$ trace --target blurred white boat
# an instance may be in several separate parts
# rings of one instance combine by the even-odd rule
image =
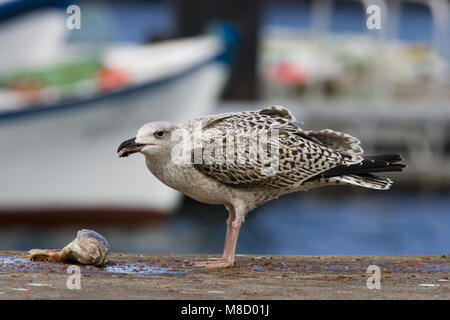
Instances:
[[[66,101],[10,110],[0,111],[0,211],[23,210],[42,208],[98,209],[102,208],[141,209],[166,213],[174,210],[181,199],[180,194],[159,182],[146,170],[144,160],[140,155],[120,160],[116,153],[116,148],[122,141],[135,135],[139,127],[149,121],[163,120],[178,123],[203,114],[212,113],[228,72],[226,66],[219,58],[225,48],[218,37],[205,36],[196,38],[170,41],[144,46],[123,46],[108,48],[106,56],[106,65],[129,70],[133,84],[103,93],[93,93]]]

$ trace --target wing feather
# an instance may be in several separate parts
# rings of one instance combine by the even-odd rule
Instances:
[[[281,107],[270,107],[261,110],[227,114],[199,119],[202,123],[202,151],[203,161],[193,165],[196,169],[212,179],[240,188],[253,189],[287,189],[296,188],[310,178],[337,166],[345,166],[361,162],[363,158],[355,154],[341,152],[326,140],[317,135],[309,135],[309,131],[305,131],[293,124],[295,119],[289,111]],[[265,156],[262,156],[257,147],[261,136],[267,137],[265,152]],[[247,141],[244,145],[238,143],[243,141]],[[216,161],[209,161],[211,157]]]

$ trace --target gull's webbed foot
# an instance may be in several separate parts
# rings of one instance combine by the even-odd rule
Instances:
[[[195,267],[212,268],[224,268],[231,267],[233,266],[233,262],[222,258],[218,260],[200,261],[196,261],[188,262],[188,265]]]

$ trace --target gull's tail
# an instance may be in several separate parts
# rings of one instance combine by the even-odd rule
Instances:
[[[396,163],[402,160],[398,154],[384,154],[382,155],[373,155],[363,156],[364,160],[356,164],[345,166],[338,166],[328,170],[315,177],[309,179],[310,181],[317,179],[328,184],[347,184],[380,190],[388,190],[393,183],[391,179],[374,175],[372,173],[385,172],[396,172],[403,171],[406,165]]]
[[[329,180],[335,182],[332,184],[345,184],[358,186],[372,189],[381,190],[386,190],[390,188],[393,183],[391,179],[384,177],[379,177],[374,175],[368,174],[362,175],[343,175],[338,177],[334,177]]]

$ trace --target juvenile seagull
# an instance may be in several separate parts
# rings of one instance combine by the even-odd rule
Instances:
[[[396,163],[401,160],[400,156],[395,154],[364,156],[359,140],[347,134],[331,130],[307,131],[296,126],[294,116],[284,107],[272,106],[260,110],[214,115],[188,121],[179,127],[166,122],[156,122],[148,123],[141,127],[135,137],[125,141],[118,148],[119,157],[125,157],[138,151],[145,156],[147,168],[163,183],[198,201],[210,204],[224,204],[229,214],[224,249],[221,259],[214,261],[197,261],[194,265],[212,268],[233,266],[235,258],[235,251],[239,232],[246,214],[256,207],[281,195],[327,185],[351,185],[380,190],[388,190],[392,183],[390,179],[373,175],[372,173],[394,171],[400,171],[407,166]],[[189,144],[189,161],[177,161],[174,150],[180,143],[183,133],[188,133],[190,142],[198,128],[201,128],[200,143]],[[250,143],[238,145],[240,137],[267,137],[267,150],[271,160],[275,159],[276,166],[258,153],[261,149],[257,149]],[[205,161],[205,156],[208,152],[217,161]],[[193,159],[196,153],[201,155],[200,159]],[[238,157],[239,152],[243,155],[246,161]],[[235,146],[230,151],[224,146]]]

